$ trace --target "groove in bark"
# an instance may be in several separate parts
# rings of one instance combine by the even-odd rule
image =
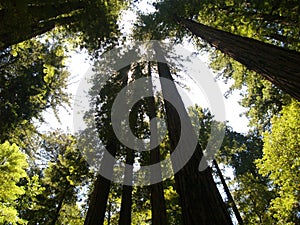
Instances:
[[[231,218],[227,209],[213,179],[210,168],[207,169],[201,172],[198,171],[198,166],[203,155],[199,142],[196,146],[189,146],[190,140],[186,140],[184,145],[187,149],[189,147],[195,148],[194,154],[184,167],[175,175],[175,179],[177,187],[177,192],[179,193],[182,209],[183,220],[185,225],[197,225],[201,224],[210,225],[221,225],[232,224]],[[181,129],[178,125],[180,121],[185,126],[189,127],[190,133],[188,137],[198,139],[195,134],[189,117],[185,109],[182,101],[174,83],[173,86],[169,87],[164,86],[164,83],[161,83],[163,96],[172,95],[174,100],[178,102],[181,108],[176,110],[174,108],[168,101],[165,101],[165,105],[167,120],[167,126],[169,133],[171,147],[173,151],[179,141]],[[158,44],[155,48],[159,60],[158,65],[158,70],[159,76],[173,81],[171,74],[168,65],[160,62],[166,62],[165,61],[163,54]],[[177,111],[186,112],[179,118]],[[181,149],[181,153],[183,154],[184,149]]]
[[[209,43],[214,47],[244,65],[249,69],[254,71],[261,75],[279,88],[292,96],[298,100],[300,100],[300,53],[296,51],[286,49],[249,38],[236,35],[223,31],[209,27],[191,20],[176,17],[176,20],[191,32]]]
[[[163,187],[163,182],[159,182],[161,183],[157,183],[150,186],[151,190],[151,195],[150,199],[151,203],[152,219],[152,225],[168,225],[166,209],[164,194]],[[147,103],[148,115],[150,120],[151,120],[156,117],[156,110],[155,101],[154,97],[149,97]],[[150,165],[160,162],[160,147],[158,146],[150,151]],[[157,125],[155,124],[150,128],[151,132],[151,136],[150,143],[152,142],[156,143],[156,140],[153,140],[153,138],[157,138],[156,134],[158,133]],[[153,87],[151,77],[151,62],[148,62],[148,75],[150,84],[149,85],[149,89],[150,87],[153,91]],[[151,171],[151,175],[155,174]],[[154,93],[151,95],[154,96]],[[152,134],[153,131],[154,134]]]
[[[111,181],[98,174],[94,185],[94,189],[91,195],[88,209],[86,217],[83,225],[102,225],[104,222],[107,203],[110,189]],[[107,151],[105,151],[102,160],[106,161],[105,160],[107,154],[111,154],[114,158],[116,155],[116,153],[119,148],[119,143],[117,143],[117,138],[113,135],[115,137],[109,137],[108,143],[106,147]],[[122,81],[122,86],[127,85],[128,79],[128,72],[131,66],[127,66],[119,71],[123,74]],[[109,168],[106,167],[105,170],[113,173],[113,165],[108,165],[104,164],[105,166],[109,166]],[[113,129],[111,127],[107,129]],[[101,164],[100,169],[101,171]]]

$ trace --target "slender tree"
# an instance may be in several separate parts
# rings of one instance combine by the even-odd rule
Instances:
[[[168,223],[167,219],[165,201],[163,187],[163,183],[162,182],[155,184],[151,185],[151,200],[152,220],[152,224],[155,225],[167,225]],[[149,97],[147,103],[148,114],[150,121],[156,117],[156,106],[154,97]],[[150,165],[160,162],[160,147],[158,146],[150,151]],[[151,134],[151,138],[150,143],[152,142],[156,143],[157,140],[153,139],[157,137],[158,130],[157,129],[157,125],[155,124],[150,128]],[[152,78],[151,67],[151,62],[148,62],[148,77]],[[149,86],[153,91],[153,86],[152,81],[149,81],[150,85]],[[151,95],[154,96],[154,93]]]
[[[121,208],[120,211],[119,225],[129,225],[131,224],[132,206],[132,193],[133,189],[132,185],[123,185],[122,194]],[[134,154],[133,150],[126,148],[127,153],[126,158],[126,164],[133,165],[134,161]],[[130,169],[125,170],[125,175],[124,179],[131,180],[133,179],[133,171],[131,167],[130,168]]]
[[[214,167],[216,168],[217,174],[221,181],[222,185],[224,189],[229,202],[230,205],[231,203],[231,206],[234,212],[236,218],[239,224],[244,224],[242,218],[240,214],[233,198],[227,185],[221,170],[216,160],[214,158],[213,163]]]
[[[101,90],[100,98],[97,103],[101,108],[96,116],[96,122],[99,133],[106,148],[112,156],[116,155],[117,151],[120,147],[114,134],[112,127],[110,123],[110,113],[108,113],[103,116],[103,112],[105,112],[110,112],[113,101],[117,94],[119,90],[127,84],[128,80],[128,72],[131,66],[127,66],[120,71],[115,79],[115,85],[116,93],[109,92],[105,92],[109,89],[113,89],[109,84]],[[103,224],[105,217],[107,203],[111,182],[110,180],[104,177],[100,174],[98,174],[95,181],[93,190],[90,197],[88,210],[84,224],[87,225]],[[100,164],[99,170],[104,169],[101,167],[105,166],[105,170],[113,172],[113,165]],[[106,104],[101,104],[101,99],[107,100]],[[105,159],[107,152],[105,152],[102,160],[106,160]],[[108,169],[107,166],[112,166]],[[101,113],[101,109],[104,111]]]
[[[82,157],[81,152],[76,145],[76,141],[75,136],[63,134],[58,131],[44,135],[44,140],[41,140],[40,153],[37,157],[45,162],[46,162],[47,168],[42,171],[41,179],[40,182],[44,190],[37,198],[39,199],[37,209],[20,209],[20,211],[25,211],[24,216],[29,222],[27,224],[34,224],[38,223],[43,224],[56,224],[63,220],[70,222],[75,218],[68,214],[67,207],[74,207],[73,214],[76,210],[76,204],[79,187],[87,181],[88,174],[89,172],[86,160]],[[80,219],[81,217],[79,212],[76,219]]]

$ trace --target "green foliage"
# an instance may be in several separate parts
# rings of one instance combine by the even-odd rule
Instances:
[[[242,175],[246,173],[251,173],[255,178],[258,174],[258,172],[254,162],[257,159],[261,158],[262,154],[262,141],[260,137],[255,133],[250,133],[246,135],[241,134],[233,131],[227,127],[225,136],[222,147],[218,153],[218,159],[225,164],[234,168],[234,172],[235,176]]]
[[[300,45],[298,34],[299,32],[299,5],[297,1],[281,1],[271,0],[262,2],[258,0],[249,2],[244,0],[230,1],[218,0],[214,1],[176,0],[170,0],[166,1],[161,1],[154,3],[156,10],[153,14],[147,15],[141,15],[137,35],[141,32],[152,33],[154,37],[162,39],[168,37],[182,38],[187,33],[176,22],[176,16],[186,18],[193,19],[207,25],[243,36],[252,37],[267,42],[287,47],[291,49],[298,49]]]
[[[68,103],[68,96],[64,91],[66,87],[69,74],[64,65],[65,56],[62,54],[62,50],[60,46],[54,44],[50,47],[49,43],[45,44],[38,41],[27,41],[14,46],[11,50],[7,50],[1,53],[0,62],[0,70],[1,74],[0,83],[0,104],[1,110],[0,115],[1,119],[0,126],[0,140],[4,141],[12,136],[13,132],[16,132],[17,128],[32,123],[33,118],[41,119],[41,112],[46,109],[51,108],[56,112],[58,107],[65,103]]]
[[[299,32],[300,22],[298,1],[278,1],[274,0],[262,1],[246,1],[242,0],[232,1],[216,0],[218,1],[198,1],[190,0],[186,1],[176,0],[171,0],[167,1],[161,1],[154,3],[156,10],[154,13],[147,15],[141,15],[136,30],[136,37],[141,38],[149,38],[162,39],[166,38],[178,40],[191,35],[177,22],[175,17],[181,17],[191,19],[218,29],[242,36],[252,38],[279,46],[294,50],[299,50],[300,46]],[[247,108],[246,114],[250,121],[250,126],[262,132],[270,128],[270,118],[281,110],[282,106],[289,103],[290,97],[279,90],[269,82],[264,80],[258,75],[248,70],[243,66],[230,58],[217,51],[213,51],[205,42],[196,37],[188,40],[194,40],[194,46],[201,50],[204,49],[211,54],[211,66],[214,70],[219,71],[221,76],[226,79],[234,78],[234,83],[229,91],[243,88],[243,98],[240,104]]]
[[[274,192],[270,191],[264,180],[257,176],[256,177],[252,174],[248,172],[243,174],[236,177],[233,183],[234,187],[233,196],[237,204],[238,204],[239,210],[242,215],[244,223],[249,225],[254,224],[273,224],[277,221],[273,219],[271,214],[269,210],[270,205],[270,201],[276,196]]]
[[[234,179],[230,182],[232,189],[232,194],[245,224],[271,224],[277,221],[272,218],[269,208],[271,200],[276,196],[275,192],[270,190],[269,185],[269,180],[258,173],[258,169],[256,167],[255,160],[262,158],[262,149],[263,143],[257,132],[252,132],[245,135],[233,131],[231,127],[226,126],[224,139],[221,147],[216,156],[217,161],[225,166],[225,168],[233,168]],[[204,150],[210,137],[210,132],[213,121],[213,117],[207,109],[203,109],[197,105],[188,109],[193,124],[200,124],[199,141]]]
[[[216,28],[242,36],[253,38],[258,40],[294,50],[299,50],[300,45],[299,34],[299,4],[295,1],[272,1],[253,1],[249,2],[243,1],[218,1],[200,10],[197,19],[200,22]],[[263,79],[257,74],[246,69],[243,65],[216,51],[211,56],[211,64],[212,68],[219,72],[224,79],[234,78],[234,83],[231,88],[231,91],[235,89],[242,89],[242,101],[239,103],[247,109],[245,114],[250,120],[250,126],[261,132],[270,129],[270,120],[272,116],[278,114],[282,107],[290,102],[291,97],[277,88],[270,82]]]
[[[80,209],[77,204],[64,204],[62,207],[60,214],[60,216],[56,224],[59,225],[80,225],[84,224],[84,218]]]
[[[81,224],[83,217],[83,213],[77,205],[81,200],[78,199],[79,193],[83,195],[81,188],[85,185],[88,180],[89,174],[88,166],[81,152],[76,145],[76,140],[74,136],[60,133],[59,130],[43,136],[43,138],[37,146],[35,158],[39,165],[31,170],[31,178],[23,182],[26,194],[18,199],[18,208],[23,219],[27,220],[29,224]]]
[[[167,216],[169,223],[170,224],[175,225],[179,225],[183,224],[182,219],[182,209],[181,209],[179,196],[174,187],[175,185],[174,179],[169,179],[171,180],[166,180],[164,184],[165,188],[164,189],[164,193],[166,204]]]
[[[299,171],[300,165],[299,156],[300,124],[300,106],[299,102],[293,101],[290,105],[282,107],[281,116],[274,116],[271,121],[272,125],[272,132],[264,132],[264,139],[263,158],[257,161],[257,165],[261,174],[269,177],[278,188],[278,195],[271,203],[271,209],[275,218],[279,220],[279,224],[295,224],[299,223],[299,217],[298,215],[300,210],[299,203],[300,198],[299,191],[300,180],[299,179],[300,175]]]
[[[284,105],[288,104],[291,100],[291,97],[287,94],[280,90],[274,85],[270,82],[262,78],[257,74],[253,72],[248,70],[241,64],[226,56],[223,56],[220,52],[216,51],[215,53],[211,53],[211,66],[215,71],[219,71],[219,76],[223,78],[226,82],[231,79],[235,80],[227,93],[228,96],[232,91],[237,90],[237,89],[241,91],[241,96],[240,105],[246,108],[245,114],[249,120],[249,126],[261,133],[266,130],[270,130],[270,120],[272,116],[278,114]]]
[[[216,1],[215,4],[208,3],[206,7],[202,8],[199,12],[197,19],[201,22],[217,28],[243,36],[250,37],[277,45],[284,46],[291,49],[295,49],[299,48],[299,39],[297,35],[299,31],[299,13],[298,15],[299,5],[297,1],[278,1],[274,0],[266,1],[253,1],[249,2],[241,0],[239,1]]]
[[[24,189],[25,193],[17,199],[16,209],[18,210],[19,214],[20,217],[24,219],[24,218],[28,219],[27,215],[30,210],[33,214],[38,212],[38,210],[42,208],[41,207],[39,197],[45,190],[45,187],[42,187],[41,180],[38,175],[33,175],[29,173],[27,177],[26,178],[21,180],[19,183]]]
[[[151,224],[151,218],[152,214],[151,213],[150,194],[150,188],[148,187],[138,187],[134,189],[133,194],[132,219],[132,223],[135,224],[141,224],[146,225]]]
[[[28,165],[26,161],[26,156],[20,150],[17,145],[6,142],[0,145],[0,199],[0,223],[3,224],[7,223],[14,224],[22,224],[26,222],[20,218],[17,211],[15,207],[15,200],[26,192],[22,186],[18,186],[18,183],[22,177],[23,178],[27,176],[25,169],[26,169]]]

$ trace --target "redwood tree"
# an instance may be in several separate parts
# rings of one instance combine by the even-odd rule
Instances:
[[[168,225],[165,201],[163,187],[163,182],[158,183],[150,185],[151,191],[151,195],[150,202],[151,200],[152,220],[152,224],[155,225]],[[150,121],[157,116],[156,110],[156,106],[154,97],[150,97],[147,102],[148,109],[147,111]],[[160,162],[161,158],[160,153],[160,147],[158,146],[150,151],[150,164],[152,165],[156,163]],[[150,141],[156,142],[155,138],[157,138],[155,134],[159,133],[158,132],[157,125],[155,124],[150,128],[151,132],[151,138]],[[148,62],[148,76],[150,77],[152,76],[151,69],[151,62]],[[153,90],[153,86],[151,80],[150,83],[149,87]],[[152,175],[155,173],[151,173]],[[153,131],[154,134],[152,134]],[[154,92],[153,95],[154,96]]]
[[[281,89],[288,93],[296,99],[300,100],[300,53],[296,51],[284,49],[284,48],[258,41],[250,38],[238,36],[231,33],[216,29],[196,22],[192,20],[176,17],[176,20],[195,35],[210,43],[214,47],[238,61],[244,65],[249,69],[258,73]]]
[[[127,66],[119,71],[116,77],[111,81],[114,85],[112,86],[110,82],[101,90],[100,97],[96,102],[97,106],[102,106],[96,114],[96,124],[100,137],[106,148],[109,152],[104,152],[101,162],[96,162],[96,164],[100,163],[99,167],[99,171],[102,170],[111,171],[113,174],[113,165],[109,164],[105,164],[106,155],[110,153],[114,158],[120,146],[120,145],[113,131],[113,129],[110,123],[111,117],[110,111],[114,100],[118,92],[127,84],[128,80],[128,72],[131,67]],[[98,174],[90,197],[88,210],[84,224],[87,225],[103,224],[105,217],[107,203],[111,182],[110,180],[104,177],[100,174]],[[104,105],[101,101],[106,101]],[[107,90],[114,91],[116,92],[110,92]],[[103,111],[105,114],[104,116]]]
[[[168,65],[161,62],[165,61],[162,51],[159,46],[155,46],[156,53],[160,62],[157,63],[159,76],[167,79],[171,81],[173,85],[167,85],[163,82],[161,83],[163,96],[166,99],[172,95],[173,100],[177,105],[176,110],[168,100],[164,101],[167,119],[167,126],[169,133],[171,147],[171,151],[175,150],[183,131],[189,131],[189,133],[185,135],[184,148],[196,148],[190,159],[182,169],[177,173],[175,175],[177,190],[180,196],[184,224],[195,225],[197,224],[216,225],[232,224],[231,218],[227,209],[213,179],[210,168],[200,172],[198,169],[199,164],[203,154],[201,147],[197,140],[197,146],[191,146],[192,141],[197,139],[197,138],[181,98],[177,90],[169,69]],[[185,157],[184,149],[181,149],[181,155],[176,160],[181,160]],[[179,122],[185,127],[186,128],[180,127]],[[175,167],[178,162],[172,162]],[[182,114],[179,116],[179,111]]]
[[[35,1],[30,0],[26,1],[15,1],[5,0],[0,2],[0,51],[10,46],[32,38],[45,33],[57,27],[63,27],[56,36],[58,37],[69,38],[73,41],[77,38],[78,34],[82,35],[80,42],[81,47],[87,47],[91,50],[95,50],[100,48],[107,44],[110,44],[115,38],[118,28],[116,22],[122,5],[121,1],[98,1],[94,0],[84,1],[73,0],[69,1],[61,1],[57,0],[51,1],[43,1],[39,0]]]

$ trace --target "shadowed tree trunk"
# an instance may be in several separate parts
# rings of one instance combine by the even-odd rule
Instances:
[[[91,195],[88,209],[86,217],[83,225],[102,225],[104,222],[106,209],[110,188],[111,181],[98,174],[94,185],[94,189]],[[112,137],[106,137],[108,142],[106,146],[107,151],[105,151],[102,160],[99,171],[104,170],[113,173],[113,167],[114,165],[110,163],[106,164],[106,156],[108,155],[108,151],[114,158],[116,156],[116,152],[120,147],[117,138],[113,134]],[[120,73],[124,75],[121,77],[122,81],[122,87],[126,86],[128,81],[128,72],[131,66],[128,66],[120,70]],[[113,129],[111,126],[104,129]],[[114,134],[113,131],[109,133]]]
[[[129,185],[123,185],[122,194],[121,206],[120,213],[119,225],[131,225],[131,221],[132,201],[132,193],[133,187]],[[134,161],[134,154],[133,150],[127,148],[126,151],[127,151],[126,160],[126,164],[128,164],[133,165]],[[133,171],[131,167],[130,169],[126,170],[125,171],[125,177],[124,179],[133,181],[132,180],[133,178]]]
[[[62,25],[69,24],[73,21],[74,23],[76,16],[74,12],[78,13],[78,12],[86,7],[86,3],[81,1],[75,1],[71,2],[63,3],[40,2],[32,4],[30,3],[18,4],[14,5],[12,4],[6,8],[0,10],[0,51],[14,44],[16,44],[42,34],[53,29],[57,25]]]
[[[151,200],[152,220],[152,225],[168,225],[165,201],[163,187],[163,182],[158,183],[150,185],[151,191],[151,195],[150,202]],[[147,109],[147,113],[150,119],[151,120],[156,117],[156,110],[155,101],[154,97],[149,97],[147,103]],[[150,151],[150,164],[152,165],[156,163],[160,162],[160,147],[158,146]],[[151,136],[150,143],[152,142],[156,143],[157,136],[158,132],[157,125],[153,124],[154,125],[150,128],[151,132]],[[150,84],[149,87],[153,91],[153,87],[151,77],[151,62],[148,62],[148,75]],[[157,175],[153,172],[151,172],[151,175]],[[154,94],[151,95],[154,96]]]
[[[282,90],[299,100],[300,100],[300,52],[289,50],[273,45],[265,43],[249,38],[243,37],[209,27],[191,20],[176,17],[176,20],[191,32],[209,43],[214,47],[244,65],[249,69],[254,71],[261,75]]]
[[[64,200],[65,200],[67,190],[65,190],[61,197],[61,198],[57,207],[56,208],[55,216],[54,217],[50,224],[53,225],[55,225],[57,222],[60,216],[60,212],[62,208]]]
[[[213,163],[213,164],[217,171],[217,173],[221,181],[222,185],[224,189],[229,202],[234,212],[235,216],[237,220],[240,225],[244,224],[240,214],[233,198],[227,185],[221,170],[220,169],[216,160],[214,158]]]
[[[107,225],[110,225],[111,223],[111,211],[112,205],[111,201],[109,201],[108,206],[108,214],[107,221]]]
[[[198,167],[203,154],[189,117],[185,109],[184,105],[176,87],[167,64],[161,62],[165,62],[163,54],[159,46],[155,46],[156,53],[160,62],[158,64],[158,72],[160,77],[172,81],[172,85],[167,85],[163,82],[161,82],[162,92],[165,99],[173,99],[174,104],[175,102],[177,106],[176,110],[171,104],[171,103],[165,100],[165,105],[167,120],[167,126],[169,133],[171,147],[173,152],[181,138],[183,139],[183,148],[179,149],[180,154],[172,163],[174,168],[180,164],[182,159],[186,157],[187,152],[189,147],[195,149],[189,160],[183,168],[179,172],[175,174],[176,188],[179,194],[182,208],[182,212],[184,224],[189,225],[197,225],[201,224],[206,225],[228,225],[232,223],[229,213],[217,188],[209,168],[199,173]],[[192,147],[190,143],[194,143],[194,139],[198,145]],[[182,130],[183,130],[189,133],[182,134]],[[180,118],[177,112],[181,113]],[[185,127],[181,127],[180,124],[181,123]],[[182,138],[183,134],[186,138]]]
[[[110,188],[111,181],[105,178],[99,174],[94,184],[94,189],[91,195],[90,199],[89,206],[86,217],[84,223],[84,225],[101,225],[104,223],[105,215],[107,204]],[[110,153],[114,156],[116,155],[117,148],[117,144],[111,143],[109,147],[107,145],[107,149],[110,149]],[[105,168],[111,170],[112,173],[113,171],[113,165],[111,165],[111,168]]]

